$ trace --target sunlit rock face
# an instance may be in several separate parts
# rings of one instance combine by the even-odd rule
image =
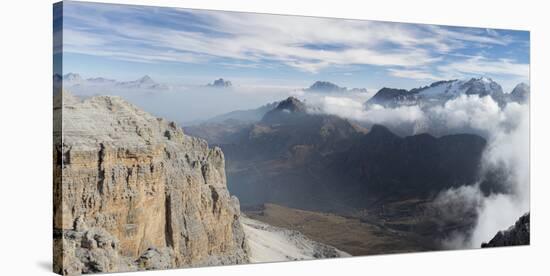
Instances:
[[[204,140],[185,135],[182,130],[173,123],[154,117],[117,97],[94,97],[81,101],[63,91],[55,101],[54,120],[62,122],[63,132],[54,132],[54,193],[55,271],[66,274],[125,271],[144,269],[182,267],[212,264],[231,264],[248,262],[247,248],[241,224],[238,200],[229,195],[226,184],[224,155],[219,148],[209,148]],[[109,256],[91,262],[90,256]],[[90,242],[83,242],[82,237],[87,235]]]

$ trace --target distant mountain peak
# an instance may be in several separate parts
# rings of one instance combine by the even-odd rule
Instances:
[[[317,92],[329,93],[340,92],[367,92],[367,89],[363,88],[359,88],[347,89],[349,88],[339,86],[331,82],[327,81],[316,81],[316,82],[312,84],[309,88],[304,89],[304,91]]]
[[[379,93],[382,95],[394,95],[408,93],[409,91],[405,89],[392,88],[384,87],[378,91],[377,94]]]
[[[445,84],[450,84],[459,80],[455,79],[452,79],[454,80],[443,80],[434,82],[429,85],[429,87],[434,87]]]
[[[515,86],[514,88],[509,95],[510,100],[517,102],[524,102],[529,98],[530,94],[530,86],[527,84],[522,82]]]
[[[412,97],[415,92],[413,91],[409,91],[405,89],[400,89],[384,87],[366,102],[368,104],[376,104],[386,106],[393,106],[401,104],[405,100]]]
[[[461,95],[477,95],[480,97],[490,96],[500,105],[505,103],[504,94],[501,86],[489,77],[480,77],[462,80],[447,80],[435,82],[427,86],[416,88],[410,90],[390,88],[385,87],[381,89],[370,99],[365,104],[377,104],[385,106],[392,107],[403,105],[414,105],[420,103],[440,104],[457,97]]]
[[[103,83],[116,83],[116,80],[112,79],[110,79],[102,77],[93,77],[95,78],[90,78],[86,79],[88,82],[100,84]]]
[[[139,82],[143,84],[155,83],[153,79],[149,76],[148,75],[144,75],[144,76],[137,80]]]
[[[111,87],[111,88],[124,89],[141,89],[164,90],[171,89],[168,85],[160,83],[155,82],[149,75],[145,75],[135,80],[129,81],[120,81],[103,77],[92,77],[85,79],[81,77],[78,73],[67,73],[60,78],[59,74],[54,74],[54,83],[62,80],[64,86],[71,87],[100,87],[103,89]]]
[[[277,105],[276,110],[280,110],[282,111],[286,110],[292,112],[306,112],[306,107],[305,103],[304,103],[295,97],[291,96],[286,99],[282,101]]]
[[[478,78],[472,78],[461,85],[461,88],[465,88],[465,94],[468,95],[476,94],[475,95],[483,96],[500,93],[501,95],[503,92],[502,87],[497,83],[488,77],[480,77]]]
[[[135,88],[142,89],[168,89],[168,86],[161,84],[156,83],[149,75],[144,75],[144,76],[138,79],[133,81],[117,82],[115,84],[116,86],[121,87],[135,89]]]
[[[227,87],[231,87],[232,85],[231,81],[225,80],[222,78],[218,78],[220,79],[214,80],[214,82],[207,85],[207,86],[214,87],[223,87],[223,88]]]
[[[286,99],[278,103],[276,107],[264,115],[261,121],[267,123],[277,123],[286,122],[290,118],[302,117],[307,115],[307,111],[306,104],[295,97],[291,96]]]
[[[344,87],[341,87],[333,83],[326,81],[316,81],[316,82],[312,84],[309,88],[305,89],[308,91],[327,92],[339,92],[348,90]]]
[[[472,78],[472,80],[475,80],[483,82],[494,82],[492,78],[484,76],[483,76],[476,78]]]
[[[530,89],[530,85],[524,82],[520,82],[522,83],[517,84],[515,88],[515,89],[517,88],[526,89]]]
[[[522,82],[518,84],[517,84],[511,92],[511,94],[526,93],[530,93],[530,85],[526,83]]]
[[[75,73],[71,73],[73,72],[69,73],[68,73],[63,76],[63,80],[68,81],[82,81],[82,78],[79,74]]]

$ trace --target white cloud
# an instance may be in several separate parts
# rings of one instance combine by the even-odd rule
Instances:
[[[443,38],[446,40],[461,41],[470,42],[474,42],[482,44],[495,45],[506,45],[512,42],[512,40],[510,37],[504,36],[499,35],[498,31],[494,30],[486,29],[490,31],[482,32],[476,32],[477,29],[467,29],[470,31],[458,31],[434,25],[426,25],[425,27],[431,30],[434,34]]]
[[[503,111],[491,97],[479,97],[475,95],[463,95],[440,105],[422,107],[417,105],[388,108],[378,105],[363,106],[365,99],[361,98],[326,96],[321,96],[317,102],[323,112],[362,122],[367,125],[378,124],[386,125],[395,132],[404,135],[410,135],[427,132],[437,136],[453,133],[471,133],[489,137],[493,132],[497,132],[503,129],[512,129],[519,124],[518,119],[513,116],[520,112],[515,110],[516,104],[510,104]]]
[[[437,135],[460,133],[471,133],[483,135],[487,140],[487,145],[482,158],[482,175],[486,172],[496,169],[504,170],[508,175],[497,184],[509,192],[495,193],[485,196],[479,188],[479,183],[464,183],[469,185],[441,192],[434,204],[443,217],[457,219],[471,211],[478,213],[474,228],[469,232],[455,232],[442,243],[446,248],[479,248],[482,242],[487,242],[499,231],[509,228],[522,214],[529,211],[530,173],[529,166],[529,106],[525,104],[510,103],[502,108],[490,97],[467,96],[463,95],[442,105],[421,108],[417,106],[386,108],[376,105],[366,109],[359,100],[348,98],[325,97],[320,100],[321,111],[369,124],[382,124],[402,135],[408,135],[426,132]]]
[[[483,97],[463,95],[455,99],[447,102],[442,106],[436,106],[431,108],[427,111],[432,118],[436,121],[445,123],[445,127],[449,129],[460,130],[466,130],[471,129],[475,131],[481,131],[488,132],[498,130],[501,126],[501,124],[506,122],[506,118],[501,111],[497,103],[490,97]]]
[[[203,63],[216,58],[233,59],[237,64],[262,63],[268,59],[307,72],[315,73],[328,67],[354,64],[384,66],[421,67],[442,61],[438,54],[466,47],[466,41],[491,45],[508,45],[510,38],[498,35],[497,31],[476,33],[465,29],[452,29],[436,26],[322,18],[214,11],[189,11],[197,20],[188,25],[197,28],[185,29],[168,28],[132,20],[132,16],[149,13],[154,8],[146,7],[120,8],[116,6],[95,4],[95,11],[88,13],[65,13],[77,25],[65,25],[66,52],[86,53],[128,60],[151,62],[173,61],[178,62]],[[489,60],[477,60],[456,64],[456,71],[461,72],[473,69],[467,73],[489,73],[499,69],[498,64],[491,64]],[[424,70],[401,70],[393,69],[390,74],[412,78],[437,79],[434,75]],[[176,26],[183,10],[177,9],[155,8],[154,12]],[[512,69],[511,74],[517,74],[518,70],[514,63],[501,61],[505,66],[500,72]],[[119,14],[115,22],[108,14]],[[441,66],[444,72],[451,70]]]
[[[489,75],[505,75],[519,77],[526,79],[529,79],[529,64],[518,63],[512,60],[506,59],[491,60],[482,56],[476,56],[470,58],[448,63],[437,67],[439,71],[450,74],[466,74]]]

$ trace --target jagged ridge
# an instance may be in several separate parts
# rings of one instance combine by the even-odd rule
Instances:
[[[517,222],[508,229],[503,231],[499,231],[490,241],[486,243],[482,243],[481,248],[496,247],[504,246],[525,245],[530,245],[530,213],[527,213],[519,218]]]

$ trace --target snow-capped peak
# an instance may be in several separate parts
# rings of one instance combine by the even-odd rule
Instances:
[[[487,77],[480,77],[479,80],[480,81],[484,83],[490,83],[494,82],[491,78]]]
[[[409,90],[384,88],[377,92],[367,103],[371,104],[373,103],[388,106],[427,104],[441,104],[448,100],[453,99],[462,95],[476,95],[480,97],[490,96],[501,105],[505,103],[506,99],[501,86],[490,78],[486,77],[480,77],[478,78],[456,80],[438,81],[426,86]]]
[[[463,94],[470,95],[477,95],[482,96],[502,94],[502,87],[490,78],[486,77],[481,77],[479,78],[475,78],[467,79],[436,82],[425,88],[420,88],[418,94],[419,96],[427,99],[436,98],[452,98]]]

